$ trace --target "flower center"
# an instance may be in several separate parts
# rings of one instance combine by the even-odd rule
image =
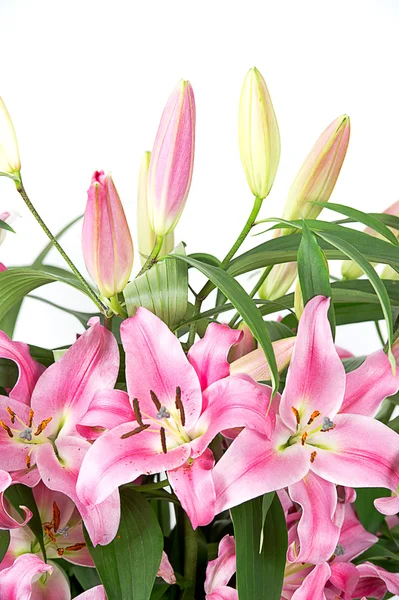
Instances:
[[[69,546],[67,542],[63,542],[60,538],[67,539],[71,528],[67,525],[63,527],[60,527],[61,515],[60,510],[56,502],[54,500],[53,504],[52,521],[43,523],[44,531],[48,539],[45,543],[47,545],[54,543],[58,556],[62,557],[66,551],[70,551],[74,552],[83,549],[87,545],[84,543],[77,543]]]
[[[36,428],[34,425],[34,411],[30,409],[27,423],[20,419],[14,411],[9,407],[6,409],[12,425],[15,425],[17,421],[21,427],[11,427],[2,420],[0,420],[0,425],[6,432],[10,438],[15,438],[15,441],[21,443],[32,446],[26,458],[27,469],[31,467],[31,460],[30,456],[35,445],[42,444],[48,442],[48,438],[43,435],[41,435],[52,419],[52,417],[42,420]]]
[[[291,446],[296,443],[299,443],[303,446],[308,445],[314,447],[320,446],[319,442],[312,439],[316,434],[326,432],[333,430],[336,426],[332,420],[327,416],[322,417],[321,413],[317,410],[313,411],[310,417],[306,423],[302,423],[302,418],[297,408],[292,407],[292,412],[294,413],[296,420],[296,433],[289,438],[285,447]],[[311,452],[310,459],[311,464],[315,461],[317,454],[315,450]]]

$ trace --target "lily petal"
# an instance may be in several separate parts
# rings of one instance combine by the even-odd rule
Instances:
[[[387,356],[381,349],[366,358],[362,365],[353,371],[348,373],[346,377],[346,386],[344,399],[340,412],[345,413],[358,414],[368,416],[374,416],[383,400],[387,397],[397,392],[399,388],[399,375],[395,376],[392,373],[392,369]]]
[[[25,516],[24,520],[21,523],[15,520],[9,513],[7,509],[6,501],[4,497],[4,491],[12,484],[12,479],[10,475],[5,471],[0,471],[0,530],[5,529],[13,529],[25,526],[32,516],[32,512],[25,506],[21,506],[24,512]]]
[[[280,414],[285,424],[294,431],[296,427],[296,419],[292,409],[295,408],[304,422],[308,421],[313,411],[317,410],[325,417],[333,418],[341,407],[345,388],[345,373],[343,365],[336,352],[327,315],[330,300],[322,296],[317,296],[308,302],[301,317],[294,349],[287,377],[285,390],[282,395],[280,406]]]
[[[7,568],[0,572],[0,597],[9,600],[30,600],[32,591],[32,581],[36,579],[46,572],[53,573],[53,567],[43,562],[38,556],[31,554],[24,554],[16,559],[11,567]]]
[[[17,364],[19,371],[19,376],[17,381],[10,393],[10,397],[25,404],[30,404],[30,399],[34,388],[40,376],[46,368],[33,359],[30,354],[29,346],[25,343],[12,341],[3,331],[0,331],[0,357],[11,360]]]
[[[359,584],[356,588],[354,593],[356,597],[362,594],[378,598],[383,598],[387,590],[393,594],[399,594],[399,573],[391,573],[382,568],[375,565],[369,562],[367,562],[357,566],[360,577]]]
[[[220,586],[226,586],[236,571],[236,546],[234,537],[226,534],[219,543],[218,556],[215,560],[209,562],[206,571],[205,591],[208,595],[216,588]]]
[[[52,575],[42,580],[40,579],[32,584],[32,593],[29,600],[52,600],[55,598],[58,600],[70,600],[71,595],[69,585],[69,581],[66,576],[56,563],[50,561],[50,564],[53,569]]]
[[[195,529],[200,525],[207,525],[212,521],[215,515],[215,507],[216,497],[212,475],[212,471],[215,461],[211,450],[206,449],[200,457],[194,459],[190,459],[183,465],[176,469],[168,470],[168,478],[172,488],[180,501],[191,522],[193,528]]]
[[[156,577],[161,577],[164,581],[172,585],[176,583],[176,577],[172,566],[168,558],[167,554],[163,551],[160,566]]]
[[[104,587],[101,585],[99,585],[84,592],[75,598],[75,600],[107,600]]]
[[[297,528],[299,539],[299,553],[296,552],[295,545],[289,547],[287,557],[289,561],[316,564],[327,562],[333,554],[338,542],[340,530],[333,520],[337,505],[337,494],[335,485],[322,479],[310,471],[301,481],[289,486],[289,493],[292,499],[302,507],[302,515]]]
[[[20,439],[17,433],[11,438],[4,428],[0,428],[0,469],[7,471],[17,471],[26,469],[26,462],[29,449]],[[7,408],[8,407],[23,421],[27,424],[29,417],[29,406],[26,404],[5,396],[0,396],[0,418],[4,424],[10,427],[14,427],[11,421]],[[32,464],[34,464],[34,452],[32,458]]]
[[[325,595],[324,593],[325,585],[330,577],[331,571],[329,566],[326,562],[321,564],[317,565],[305,579],[300,587],[292,596],[292,600],[325,600]]]
[[[376,509],[383,514],[389,516],[396,515],[399,511],[399,497],[396,492],[395,495],[390,497],[385,497],[377,499],[374,502]]]
[[[211,593],[206,595],[206,600],[238,600],[238,591],[230,587],[225,586],[221,586],[214,589]]]
[[[122,390],[106,389],[96,393],[91,403],[87,412],[83,417],[77,427],[78,433],[89,440],[95,440],[105,431],[113,428],[123,423],[134,421],[135,417],[132,408],[128,394]]]
[[[203,338],[195,343],[191,348],[188,354],[188,358],[195,370],[200,381],[201,389],[204,390],[213,383],[230,375],[230,365],[227,359],[229,351],[234,344],[238,343],[243,336],[243,331],[232,329],[226,325],[214,323],[210,323]]]
[[[344,592],[350,598],[355,597],[353,594],[359,580],[359,573],[355,565],[351,563],[339,563],[333,562],[330,566],[331,571],[330,582],[340,590]]]
[[[350,504],[346,504],[344,509],[345,511],[344,521],[340,531],[339,543],[343,550],[343,554],[339,555],[334,558],[334,563],[341,562],[348,562],[350,561],[364,552],[379,540],[375,535],[368,532],[363,526],[358,518],[354,509]]]
[[[181,387],[181,397],[185,412],[186,422],[186,427],[190,428],[198,419],[202,405],[202,399],[200,385],[195,371],[188,361],[179,341],[162,320],[143,307],[139,307],[135,315],[125,320],[121,326],[121,336],[126,355],[126,376],[128,391],[131,399],[137,398],[142,412],[154,416],[157,411],[151,399],[150,391],[154,392],[162,405],[166,407],[171,414],[176,413],[176,388]]]

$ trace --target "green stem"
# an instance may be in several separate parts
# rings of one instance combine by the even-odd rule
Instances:
[[[190,521],[187,515],[184,512],[184,533],[185,545],[184,568],[184,577],[187,587],[184,591],[183,598],[182,600],[194,600],[195,596],[196,571],[197,569],[198,542],[196,533],[193,529]]]
[[[136,277],[138,277],[143,274],[153,266],[161,250],[163,242],[163,236],[157,236],[156,239],[153,249],[151,252],[142,268]]]
[[[261,276],[249,294],[250,297],[253,298],[260,288],[266,279],[273,267],[273,265],[269,265],[269,266],[265,268]],[[234,327],[237,321],[240,317],[239,313],[237,311],[229,323],[229,327]]]
[[[107,330],[112,331],[112,317],[107,317],[109,316],[104,315],[104,326]]]
[[[127,318],[127,314],[120,302],[117,294],[109,298],[111,307],[115,314],[119,315],[123,318]]]
[[[86,291],[88,295],[93,301],[103,314],[107,314],[107,308],[101,301],[90,286],[58,242],[35,209],[27,194],[22,182],[22,178],[18,181],[15,181],[15,183],[17,190],[23,199],[28,208],[36,219],[54,246],[58,251],[76,276]]]
[[[384,348],[385,345],[385,341],[378,321],[375,321],[375,325],[378,336],[381,343]]]
[[[244,242],[254,224],[262,205],[263,200],[258,197],[255,197],[253,208],[241,232],[233,245],[220,264],[220,269],[225,269],[228,265],[230,261]],[[198,293],[194,308],[193,317],[200,313],[202,303],[214,288],[214,284],[208,280],[199,293]],[[193,344],[195,337],[197,325],[195,321],[190,327],[188,342],[190,346]]]

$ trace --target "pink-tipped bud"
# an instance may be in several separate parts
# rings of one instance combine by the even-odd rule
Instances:
[[[228,358],[229,362],[233,362],[251,352],[257,348],[257,341],[252,334],[247,324],[243,321],[239,324],[238,329],[244,332],[242,337],[240,341],[231,348],[229,354]]]
[[[323,208],[311,202],[313,201],[327,202],[334,188],[346,154],[350,135],[350,123],[348,115],[343,115],[332,122],[322,134],[310,152],[292,184],[284,210],[283,218],[289,220],[305,218],[315,220]],[[292,230],[284,230],[283,235],[292,234]]]
[[[105,176],[103,171],[96,171],[93,176],[89,190],[83,225],[82,240],[83,253],[87,269],[102,295],[109,298],[122,291],[128,282],[133,265],[133,244],[123,208],[118,194],[110,174]]]
[[[257,381],[269,381],[271,378],[271,372],[265,355],[262,349],[258,348],[235,361],[230,365],[230,374],[247,374]],[[273,342],[273,348],[275,355],[279,374],[289,365],[295,344],[296,337],[290,337]]]
[[[195,129],[195,104],[193,90],[189,82],[181,79],[169,98],[162,115],[151,155],[148,178],[148,207],[149,217],[152,229],[157,236],[164,236],[173,231],[183,211],[190,187],[192,177],[194,157]]]

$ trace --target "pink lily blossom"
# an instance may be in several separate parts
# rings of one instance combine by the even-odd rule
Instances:
[[[66,493],[78,507],[94,544],[110,542],[116,533],[119,521],[119,498],[117,492],[109,498],[104,498],[104,504],[90,510],[80,503],[76,493],[77,476],[82,460],[90,445],[76,430],[76,426],[87,410],[95,392],[105,388],[113,388],[117,377],[119,362],[119,353],[116,341],[111,333],[101,326],[99,322],[95,322],[71,347],[62,358],[45,370],[30,357],[29,350],[25,344],[11,341],[5,334],[0,332],[0,356],[14,361],[19,367],[19,380],[7,396],[0,396],[0,468],[10,472],[14,480],[34,487],[41,478],[48,488]]]
[[[0,471],[0,530],[5,530],[3,529],[12,530],[22,527],[29,521],[32,516],[32,512],[27,507],[21,506],[25,514],[25,519],[21,522],[17,521],[10,513],[10,508],[4,496],[5,491],[12,483],[12,477],[5,471]]]
[[[335,484],[357,487],[384,487],[395,492],[398,486],[399,468],[399,438],[395,432],[372,418],[383,399],[399,389],[399,377],[393,377],[387,356],[381,350],[369,356],[361,366],[347,375],[334,346],[327,317],[329,299],[319,296],[308,302],[301,318],[285,389],[280,402],[273,402],[277,412],[275,429],[271,439],[249,427],[245,428],[235,440],[213,470],[213,478],[217,495],[216,513],[268,492],[287,487],[291,498],[301,505],[307,542],[301,544],[301,559],[306,560],[305,553],[318,557],[317,562],[322,563],[331,556],[340,529],[333,519],[338,505]]]
[[[127,395],[111,392],[107,403],[104,399],[106,392],[102,392],[102,405],[109,407],[101,414],[96,397],[93,401],[93,418],[90,425],[109,429],[94,442],[82,463],[77,488],[81,502],[90,507],[102,502],[122,484],[130,482],[142,474],[150,474],[167,471],[170,484],[190,518],[193,527],[209,523],[214,516],[216,499],[212,475],[214,457],[208,445],[219,432],[229,428],[251,426],[267,439],[272,432],[274,421],[272,412],[266,417],[271,392],[269,388],[259,385],[246,375],[231,376],[227,356],[231,346],[239,340],[242,333],[220,324],[210,324],[203,339],[195,343],[186,357],[179,341],[160,319],[144,308],[139,308],[134,316],[124,321],[121,327],[121,336],[126,356],[126,379],[131,405],[127,405]],[[87,428],[91,417],[91,406],[83,422]]]
[[[206,596],[206,600],[238,600],[238,592],[234,589],[227,586],[229,581],[236,571],[236,548],[234,536],[227,535],[219,542],[218,557],[214,560],[209,562],[206,571],[205,590]]]
[[[70,600],[71,596],[68,582],[65,576],[55,563],[47,564],[40,558],[33,554],[23,554],[17,558],[11,566],[5,569],[0,572],[0,597],[9,600],[53,600],[54,597],[58,600]]]

